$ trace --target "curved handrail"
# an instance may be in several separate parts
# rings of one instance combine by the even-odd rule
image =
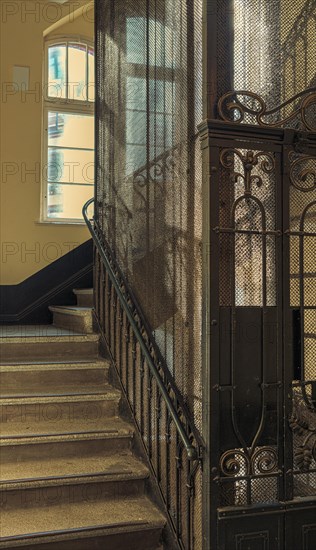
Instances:
[[[108,259],[101,242],[89,218],[87,211],[90,205],[94,203],[96,199],[92,198],[84,205],[82,212],[85,222],[89,230],[93,240],[96,246],[115,289],[121,304],[126,314],[145,358],[152,374],[156,381],[171,417],[172,417],[179,435],[187,453],[188,459],[193,461],[199,459],[199,455],[196,447],[192,444],[188,435],[171,400],[167,390],[161,377],[155,366],[145,341],[134,318],[127,301],[122,291],[112,267]],[[93,218],[94,224],[98,223]]]

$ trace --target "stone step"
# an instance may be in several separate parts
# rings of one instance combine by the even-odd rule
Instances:
[[[104,386],[102,393],[73,395],[31,396],[20,398],[0,398],[0,414],[1,432],[4,433],[4,429],[10,430],[12,424],[21,424],[21,429],[26,430],[29,423],[35,421],[36,423],[43,422],[43,427],[45,430],[45,423],[57,425],[65,421],[71,422],[82,419],[87,420],[100,420],[117,415],[121,395],[120,391],[116,390],[111,386]]]
[[[71,460],[75,457],[107,456],[111,454],[125,452],[131,448],[134,431],[133,426],[127,423],[120,418],[108,418],[94,421],[84,420],[63,421],[58,423],[49,423],[44,421],[36,422],[33,418],[31,422],[25,424],[12,422],[2,425],[0,444],[1,466],[8,463],[20,467],[19,463],[25,463],[36,460],[40,457],[42,461],[67,458]]]
[[[93,307],[94,305],[94,298],[93,289],[91,288],[87,288],[83,289],[73,289],[74,294],[76,295],[77,301],[78,306],[82,306]]]
[[[55,360],[73,361],[86,359],[92,361],[98,359],[99,349],[99,334],[84,334],[77,332],[58,328],[51,325],[40,325],[38,326],[30,326],[20,327],[0,327],[0,361],[2,365],[6,365],[23,361],[28,363],[39,362],[46,362],[53,358]]]
[[[0,365],[0,382],[1,396],[6,397],[10,396],[43,395],[67,393],[93,393],[102,392],[105,384],[108,380],[109,361],[100,359],[100,360],[88,362],[71,362],[65,363],[55,362],[31,364],[23,363]]]
[[[106,548],[113,550],[151,550],[159,546],[162,530],[166,522],[165,518],[149,499],[144,496],[120,499],[116,498],[105,501],[88,502],[84,501],[72,503],[68,502],[49,507],[45,506],[12,509],[1,511],[1,529],[0,548],[33,548],[39,550],[49,549],[68,550],[86,550],[90,549],[99,550]]]
[[[89,307],[71,306],[50,306],[49,309],[53,314],[53,325],[56,327],[80,332],[84,334],[92,334],[94,331],[94,325],[93,308]]]
[[[148,469],[129,452],[107,456],[92,456],[88,458],[76,457],[41,460],[37,459],[19,464],[8,463],[1,466],[0,497],[1,510],[17,508],[45,506],[84,501],[92,503],[113,498],[125,498],[132,495],[138,496],[143,494],[145,481],[148,477]]]

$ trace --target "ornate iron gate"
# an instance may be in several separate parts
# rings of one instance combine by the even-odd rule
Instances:
[[[214,534],[213,547],[223,550],[286,550],[313,550],[316,546],[316,313],[316,149],[315,114],[316,89],[307,91],[295,98],[296,104],[291,120],[296,122],[300,130],[278,128],[283,121],[273,125],[266,123],[263,101],[252,93],[237,92],[225,95],[219,103],[219,113],[226,123],[213,120],[201,126],[202,144],[205,166],[209,174],[208,186],[209,246],[206,252],[210,265],[211,436],[213,443],[211,450],[212,483],[211,492],[213,521],[218,523],[218,532]],[[241,120],[251,115],[259,126],[238,124],[237,111]]]

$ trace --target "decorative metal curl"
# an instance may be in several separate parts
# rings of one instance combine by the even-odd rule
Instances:
[[[308,110],[311,108],[316,108],[316,88],[313,87],[297,94],[280,105],[272,109],[268,109],[266,103],[261,96],[253,92],[244,90],[236,91],[229,91],[221,97],[218,103],[218,112],[220,117],[225,121],[231,122],[239,124],[245,122],[245,115],[249,115],[253,117],[255,123],[262,127],[269,127],[271,128],[282,127],[293,120],[298,119],[306,130],[312,132],[316,131],[316,117],[312,116],[308,117]],[[264,118],[276,114],[291,103],[295,103],[291,114],[274,122],[267,122]],[[242,96],[245,98],[250,98],[257,103],[257,107],[250,108],[237,97]],[[300,102],[298,106],[294,106],[298,101]]]
[[[220,470],[225,476],[232,477],[238,476],[239,474],[244,475],[249,474],[250,468],[250,464],[249,457],[242,451],[238,449],[234,449],[225,452],[221,457],[220,462]],[[244,471],[241,473],[242,467]]]
[[[294,435],[294,439],[296,448],[294,452],[294,459],[297,467],[300,471],[305,472],[311,471],[312,461],[316,461],[316,410],[313,405],[309,403],[306,387],[308,381],[294,389],[293,396],[293,409],[292,414],[289,420],[289,423]]]
[[[290,180],[293,186],[298,190],[304,192],[310,192],[316,190],[316,161],[315,157],[305,155],[298,158],[296,158],[297,156],[292,150],[289,154],[289,159],[291,163],[290,168]],[[309,161],[314,162],[315,168],[306,166]]]
[[[239,177],[245,182],[245,194],[251,195],[251,184],[254,183],[260,188],[263,184],[263,178],[258,174],[252,174],[253,169],[258,165],[264,174],[270,175],[275,170],[275,160],[273,154],[260,151],[257,153],[248,149],[244,155],[240,150],[232,148],[224,148],[220,154],[220,162],[223,167],[227,169],[234,168],[234,154],[238,157],[242,164],[244,173],[234,171],[234,181],[237,182]]]
[[[264,447],[255,451],[251,459],[252,469],[255,473],[257,469],[261,474],[270,474],[277,471],[278,465],[278,456],[276,450],[270,447]]]

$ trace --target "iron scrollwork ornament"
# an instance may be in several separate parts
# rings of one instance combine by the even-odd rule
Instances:
[[[295,390],[293,396],[293,411],[289,420],[289,424],[293,432],[294,440],[294,461],[299,471],[306,473],[311,470],[312,462],[316,460],[316,409],[304,396],[305,391]]]
[[[240,150],[231,148],[226,148],[221,151],[220,160],[222,166],[227,169],[234,169],[234,182],[236,183],[239,178],[244,181],[245,189],[245,195],[252,195],[252,184],[256,184],[259,188],[264,184],[261,175],[253,173],[254,168],[258,166],[262,173],[268,175],[272,174],[275,168],[275,160],[272,154],[267,152],[255,152],[250,150],[246,151],[244,155]],[[235,169],[235,157],[241,161],[243,168],[243,174]]]
[[[244,90],[236,91],[229,91],[221,97],[218,103],[218,113],[221,119],[227,122],[240,123],[252,123],[257,124],[262,127],[272,128],[285,127],[291,123],[304,129],[311,132],[316,132],[316,118],[315,114],[316,106],[316,88],[310,88],[302,92],[297,94],[273,109],[268,109],[267,105],[263,98],[254,92]],[[293,104],[290,114],[281,114],[283,109]]]
[[[278,456],[276,450],[272,447],[258,447],[254,449],[232,449],[227,451],[221,456],[220,463],[220,472],[226,477],[232,477],[256,475],[263,474],[270,475],[278,472]]]
[[[302,192],[308,192],[315,191],[316,187],[316,158],[311,156],[305,155],[298,155],[292,150],[289,154],[290,166],[290,180],[292,185],[298,190]]]

